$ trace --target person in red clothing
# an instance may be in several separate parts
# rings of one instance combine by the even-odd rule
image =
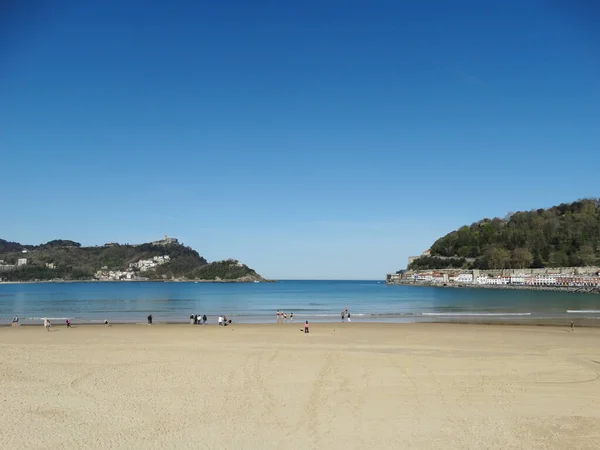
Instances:
[[[309,324],[308,320],[306,320],[304,326],[304,331],[305,333],[309,333]]]

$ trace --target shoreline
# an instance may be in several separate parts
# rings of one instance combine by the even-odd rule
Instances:
[[[442,288],[465,289],[480,289],[503,290],[534,291],[559,292],[573,294],[589,294],[596,295],[600,294],[600,288],[592,287],[560,286],[542,286],[520,285],[507,285],[463,284],[458,285],[450,283],[444,283],[446,284],[408,281],[404,282],[395,281],[393,282],[386,282],[386,285],[393,286],[406,286],[425,287]]]
[[[242,280],[238,279],[226,280],[152,280],[145,280],[97,280],[42,280],[20,281],[0,281],[0,285],[23,284],[46,284],[53,283],[51,284],[68,283],[205,283],[228,284],[234,284],[238,283],[243,284],[251,284],[256,282],[253,280]],[[258,283],[277,283],[279,280],[257,280]]]
[[[457,318],[439,319],[403,322],[365,321],[355,322],[309,321],[311,326],[322,327],[338,326],[343,327],[394,327],[444,325],[472,325],[508,327],[512,326],[523,327],[569,328],[572,320],[576,328],[600,328],[600,317],[596,318],[582,317],[574,317],[567,320],[555,318],[543,318],[539,319],[533,318],[510,320],[501,318],[494,320],[483,318],[475,318],[471,319]],[[155,321],[150,326],[145,322],[129,322],[111,321],[108,326],[101,322],[72,322],[72,327],[97,327],[110,328],[114,326],[121,327],[135,327],[144,326],[176,328],[181,327],[190,328],[220,328],[216,322],[210,322],[204,325],[200,324],[194,325],[184,321]],[[235,322],[222,328],[240,327],[245,328],[266,327],[264,328],[279,327],[285,329],[303,325],[303,321],[279,324],[272,322]],[[28,323],[19,323],[18,328],[24,327],[28,328],[43,327],[43,323]],[[52,324],[52,328],[66,328],[64,321]],[[0,329],[12,327],[12,323],[0,323]],[[53,318],[57,320],[64,318]]]

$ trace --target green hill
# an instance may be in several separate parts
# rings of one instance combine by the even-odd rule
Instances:
[[[178,243],[160,243],[147,243],[136,245],[110,243],[103,246],[83,247],[77,242],[65,240],[56,240],[40,245],[25,245],[0,239],[0,279],[5,281],[62,280],[122,279],[203,280],[244,281],[266,281],[252,269],[234,260],[209,262],[194,250]],[[26,263],[19,266],[19,259],[26,259]]]
[[[600,265],[600,199],[585,199],[568,204],[562,204],[554,207],[510,214],[505,218],[484,219],[469,226],[464,226],[437,240],[431,247],[430,255],[416,259],[409,265],[408,269],[474,268],[485,269],[560,267],[572,267]]]

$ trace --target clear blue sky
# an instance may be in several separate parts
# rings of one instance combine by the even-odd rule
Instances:
[[[600,193],[600,7],[591,1],[312,1],[108,1],[2,2],[0,14],[0,238],[35,244],[57,238],[74,239],[88,246],[113,241],[136,243],[168,235],[180,238],[210,260],[235,257],[273,278],[383,279],[385,273],[405,267],[407,255],[423,252],[438,236],[487,216],[502,216],[510,211],[543,207]]]

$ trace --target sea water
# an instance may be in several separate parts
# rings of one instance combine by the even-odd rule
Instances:
[[[293,313],[295,321],[339,321],[341,311],[348,307],[353,321],[370,322],[406,322],[477,318],[511,320],[543,318],[576,318],[600,319],[600,295],[571,294],[558,292],[476,289],[452,289],[387,285],[382,281],[280,281],[276,283],[245,283],[115,282],[0,284],[0,323],[8,324],[14,315],[18,315],[22,323],[39,323],[41,318],[46,317],[61,320],[68,317],[75,323],[100,323],[107,319],[112,322],[143,323],[151,312],[155,322],[187,322],[192,314],[207,315],[213,324],[218,315],[224,315],[235,322],[256,323],[276,322],[276,310]]]

